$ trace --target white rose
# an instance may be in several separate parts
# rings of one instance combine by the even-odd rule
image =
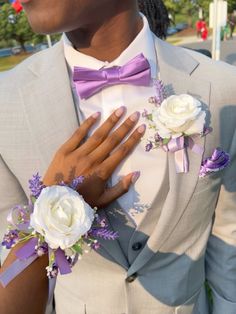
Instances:
[[[205,122],[206,114],[201,108],[201,102],[191,96],[186,94],[180,95],[174,95],[169,97],[162,102],[161,106],[154,109],[152,113],[153,121],[159,134],[163,138],[176,138],[182,135],[187,135],[200,134],[203,130]]]
[[[84,201],[83,197],[71,188],[63,186],[53,186],[44,188],[34,205],[34,211],[31,215],[30,224],[37,232],[43,235],[50,248],[55,249],[60,248],[63,250],[72,246],[90,229],[94,218],[94,210]]]

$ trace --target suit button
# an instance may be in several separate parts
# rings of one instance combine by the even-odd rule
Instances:
[[[133,250],[136,251],[140,250],[142,247],[142,243],[141,242],[137,242],[133,244],[132,247]]]
[[[131,282],[135,281],[136,277],[137,279],[138,274],[136,273],[134,273],[134,274],[126,278],[126,281],[129,283],[133,283]]]

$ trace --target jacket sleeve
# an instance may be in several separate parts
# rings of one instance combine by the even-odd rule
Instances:
[[[3,248],[1,244],[3,237],[7,227],[7,222],[6,218],[9,211],[14,205],[19,204],[27,204],[27,198],[24,192],[19,183],[15,177],[11,172],[0,155],[0,265],[1,265],[7,252]]]
[[[212,290],[213,302],[212,314],[236,314],[236,133],[235,131],[230,151],[231,162],[229,167],[225,170],[222,185],[217,204],[212,232],[209,241],[206,254],[206,276],[209,284]]]

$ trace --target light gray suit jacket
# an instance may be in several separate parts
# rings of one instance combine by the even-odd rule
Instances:
[[[176,174],[172,153],[166,154],[165,166],[166,176],[160,193],[139,228],[135,229],[132,223],[115,203],[102,213],[107,216],[112,227],[120,232],[120,238],[116,241],[102,241],[102,248],[97,252],[93,251],[85,256],[74,268],[72,274],[58,278],[55,294],[57,314],[153,314],[209,314],[236,314],[236,134],[235,130],[236,112],[236,91],[235,87],[236,69],[223,63],[216,63],[206,57],[194,52],[174,47],[156,38],[158,63],[163,81],[175,93],[189,93],[199,98],[210,111],[209,118],[214,132],[198,141],[205,149],[204,156],[188,151],[190,170],[188,174]],[[61,42],[51,49],[38,53],[7,73],[0,81],[0,232],[1,236],[6,226],[5,218],[8,210],[13,204],[26,202],[28,179],[38,171],[43,175],[56,151],[78,126],[77,119]],[[231,154],[231,166],[224,171],[199,179],[199,171],[202,159],[211,155],[214,147],[220,147]],[[214,307],[209,310],[204,287],[206,277],[213,290]],[[140,243],[135,249],[131,248],[135,243]]]

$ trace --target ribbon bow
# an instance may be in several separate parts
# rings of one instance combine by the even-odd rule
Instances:
[[[73,80],[75,84],[77,92],[81,99],[87,99],[101,90],[105,87],[114,85],[119,84],[129,84],[139,86],[149,86],[151,78],[151,74],[149,62],[147,60],[143,55],[144,54],[140,54],[123,66],[116,66],[108,68],[98,70],[94,70],[86,68],[80,67],[74,67]]]

